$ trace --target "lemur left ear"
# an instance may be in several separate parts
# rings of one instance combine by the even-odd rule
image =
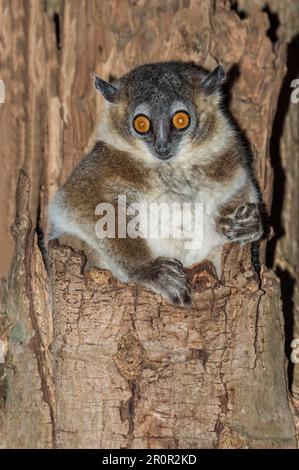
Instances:
[[[96,75],[94,75],[94,80],[95,88],[100,91],[106,100],[114,104],[117,100],[117,96],[118,88],[115,86]]]
[[[204,89],[207,94],[210,94],[216,91],[220,87],[223,82],[225,78],[225,72],[223,64],[219,64],[213,71],[208,74],[204,80],[203,79],[202,85]]]

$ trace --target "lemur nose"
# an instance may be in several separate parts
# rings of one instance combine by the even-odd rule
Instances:
[[[156,143],[156,150],[158,154],[162,155],[166,155],[169,153],[170,149],[170,145],[167,141],[166,139],[159,139]]]

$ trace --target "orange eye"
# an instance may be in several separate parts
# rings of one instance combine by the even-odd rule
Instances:
[[[190,121],[190,117],[187,113],[183,111],[179,111],[173,116],[172,121],[173,124],[176,129],[181,130],[186,129],[189,125]]]
[[[148,118],[146,116],[142,115],[139,115],[134,118],[134,129],[139,133],[144,134],[148,132],[150,128],[150,122]]]

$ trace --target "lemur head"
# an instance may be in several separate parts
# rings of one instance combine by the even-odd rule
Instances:
[[[140,155],[144,154],[160,161],[166,161],[174,158],[182,148],[189,144],[196,145],[210,132],[215,124],[215,113],[219,110],[220,92],[221,84],[224,79],[224,70],[222,65],[218,65],[211,73],[205,72],[194,63],[166,62],[162,63],[149,64],[138,67],[120,78],[109,83],[95,75],[95,86],[102,94],[107,102],[102,129],[101,138],[111,144]]]

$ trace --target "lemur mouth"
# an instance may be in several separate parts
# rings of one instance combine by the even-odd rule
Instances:
[[[169,153],[165,154],[159,153],[160,154],[156,153],[156,157],[161,160],[166,161],[172,158],[173,156],[173,154]]]

